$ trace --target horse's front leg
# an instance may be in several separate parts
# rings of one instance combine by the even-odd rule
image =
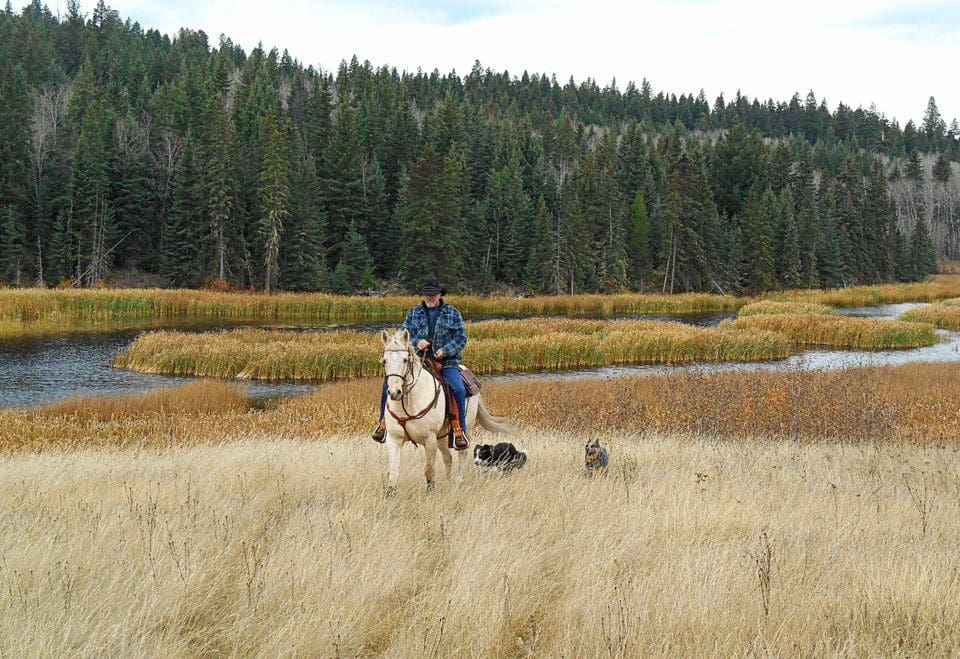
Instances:
[[[450,480],[452,476],[451,470],[452,466],[452,454],[447,442],[438,439],[438,445],[444,465],[447,480]]]
[[[425,460],[424,473],[428,489],[433,489],[437,449],[437,438],[435,434],[431,434],[426,439],[424,443],[424,450]]]
[[[400,458],[400,450],[402,446],[402,441],[388,433],[386,441],[388,464],[388,486],[386,492],[387,497],[395,494],[399,476]]]

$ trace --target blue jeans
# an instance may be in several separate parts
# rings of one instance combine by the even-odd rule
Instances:
[[[444,380],[449,386],[451,392],[455,398],[459,413],[461,428],[465,434],[467,430],[466,411],[466,390],[464,385],[459,367],[455,366],[442,368],[441,375]],[[387,396],[386,382],[382,386],[380,420],[384,418]]]

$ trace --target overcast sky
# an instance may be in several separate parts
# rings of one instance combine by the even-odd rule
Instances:
[[[287,48],[300,61],[330,70],[352,56],[401,69],[467,73],[475,60],[497,71],[555,73],[562,84],[572,75],[577,82],[589,76],[605,86],[614,78],[622,91],[629,80],[650,79],[654,89],[679,94],[704,89],[711,102],[721,91],[728,100],[739,90],[752,98],[788,100],[796,90],[804,97],[810,88],[833,109],[840,100],[854,107],[875,105],[878,111],[905,124],[910,117],[919,124],[929,97],[933,94],[946,121],[960,115],[960,0],[795,0],[675,0],[591,1],[473,0],[458,3],[441,0],[409,0],[400,4],[383,0],[277,0],[268,3],[245,0],[115,0],[109,4],[123,16],[172,34],[181,26],[205,30],[214,46],[222,33],[248,50],[261,41],[265,47]],[[83,0],[82,6],[89,12],[97,0]]]

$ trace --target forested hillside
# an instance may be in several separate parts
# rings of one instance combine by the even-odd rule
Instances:
[[[120,269],[154,273],[168,285],[349,292],[409,284],[429,272],[459,291],[482,292],[507,288],[549,293],[624,290],[751,292],[781,287],[826,286],[919,279],[936,269],[936,256],[960,257],[960,202],[951,162],[960,158],[960,131],[955,120],[947,127],[931,97],[921,125],[900,126],[873,109],[830,108],[813,94],[781,101],[655,93],[650,84],[561,83],[546,74],[492,72],[477,65],[466,75],[399,71],[352,60],[325,72],[276,51],[244,51],[224,36],[214,45],[203,32],[183,30],[173,38],[124,19],[102,3],[87,17],[73,0],[59,19],[40,3],[0,14],[0,283],[96,286]]]

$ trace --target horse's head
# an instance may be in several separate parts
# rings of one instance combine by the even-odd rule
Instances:
[[[394,400],[400,400],[410,386],[415,367],[419,360],[409,340],[409,333],[405,328],[391,334],[384,329],[381,333],[381,337],[384,347],[382,362],[384,368],[387,393]]]

